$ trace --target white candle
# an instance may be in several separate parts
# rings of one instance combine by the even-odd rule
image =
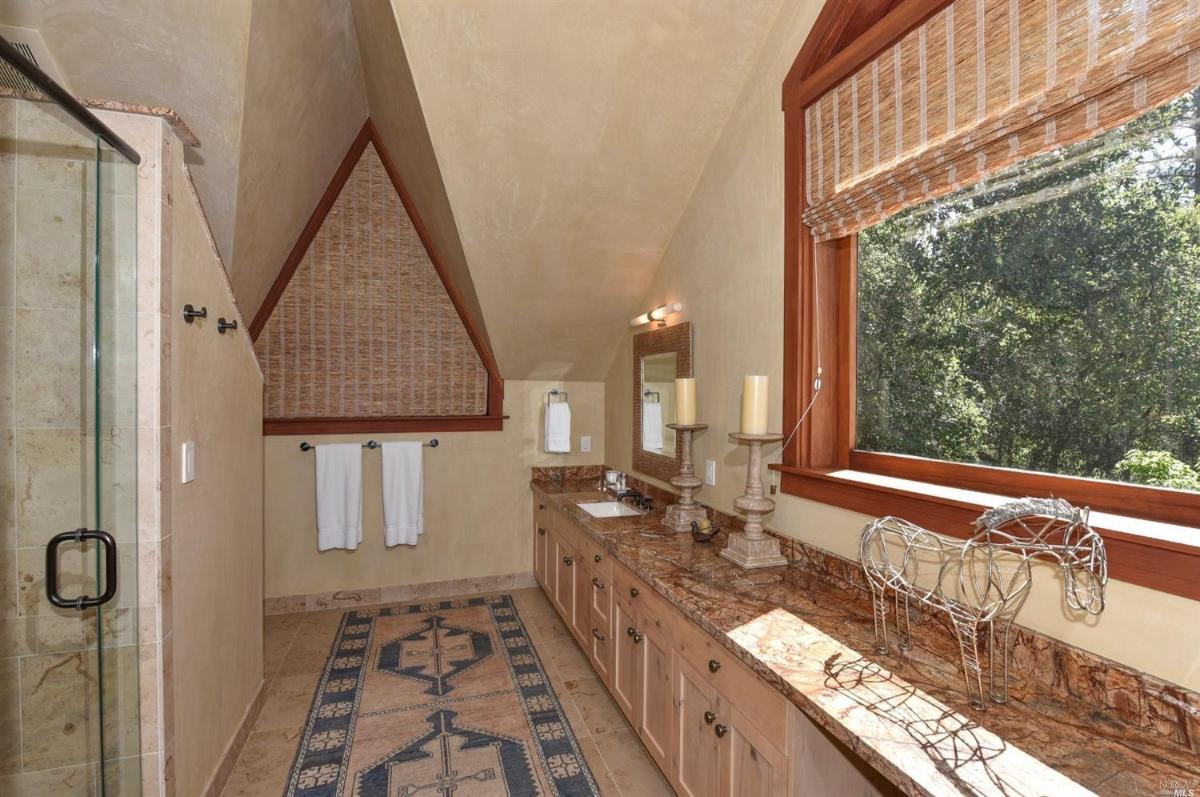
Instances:
[[[696,423],[695,378],[677,378],[675,382],[676,390],[676,415],[675,424],[680,425],[692,425]]]
[[[768,377],[764,375],[745,375],[743,384],[741,430],[742,434],[761,435],[766,434],[768,419]]]

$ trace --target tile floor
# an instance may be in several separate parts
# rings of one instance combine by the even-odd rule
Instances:
[[[510,590],[557,694],[561,700],[604,797],[652,797],[673,793],[548,601],[539,589]],[[264,705],[221,796],[226,797],[281,797],[311,700],[345,609],[315,613],[279,615],[265,617],[264,642],[264,667],[268,693]]]

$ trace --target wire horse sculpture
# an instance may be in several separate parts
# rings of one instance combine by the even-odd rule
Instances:
[[[974,522],[975,535],[964,541],[931,532],[896,517],[883,517],[864,528],[860,543],[860,560],[873,596],[876,653],[886,654],[889,649],[887,634],[888,590],[893,591],[898,648],[911,649],[909,599],[948,613],[960,646],[968,701],[975,709],[984,710],[980,648],[988,647],[989,698],[996,703],[1008,702],[1009,631],[1031,588],[1031,560],[1045,559],[1060,565],[1064,578],[1064,597],[1071,609],[1094,615],[1104,611],[1108,564],[1102,538],[1089,526],[1089,509],[1077,508],[1060,499],[1025,498],[989,509]],[[933,568],[932,577],[923,577],[922,567]]]

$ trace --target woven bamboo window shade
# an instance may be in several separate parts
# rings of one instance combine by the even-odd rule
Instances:
[[[956,0],[808,106],[804,111],[805,220],[817,241],[851,234],[907,207],[978,181],[995,170],[1116,127],[1200,83],[1200,0]]]
[[[488,374],[373,144],[367,144],[257,338],[255,348],[264,373],[264,415],[265,419],[431,417],[483,415],[488,407]]]

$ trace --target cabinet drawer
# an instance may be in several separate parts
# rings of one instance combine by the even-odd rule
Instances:
[[[623,603],[631,614],[636,614],[643,608],[659,613],[677,611],[651,587],[627,568],[619,563],[614,563],[612,572],[613,598]]]
[[[613,561],[605,549],[585,532],[581,531],[580,535],[584,538],[581,549],[586,555],[589,564],[594,574],[600,577],[607,583],[611,583],[613,576]]]
[[[674,609],[676,621],[673,631],[676,649],[693,667],[702,672],[709,681],[721,694],[734,701],[743,715],[749,718],[768,739],[786,739],[788,700],[709,635]]]

